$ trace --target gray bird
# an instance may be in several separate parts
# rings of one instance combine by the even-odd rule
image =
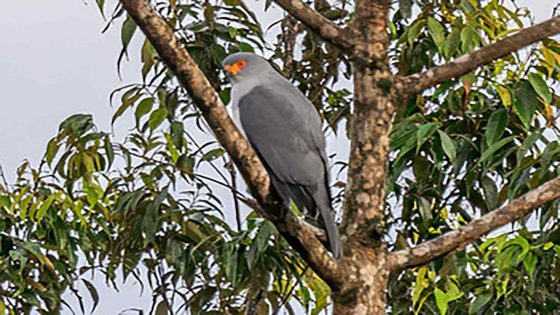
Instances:
[[[267,170],[274,188],[279,194],[285,205],[289,205],[291,199],[308,218],[321,225],[326,229],[331,252],[336,259],[340,258],[342,254],[341,242],[337,226],[334,219],[335,215],[331,205],[331,197],[329,189],[328,160],[325,149],[326,145],[319,114],[303,93],[282,76],[264,59],[252,53],[235,53],[225,58],[222,64],[232,84],[231,97],[234,121],[253,147]]]

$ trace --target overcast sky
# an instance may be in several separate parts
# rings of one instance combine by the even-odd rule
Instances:
[[[109,107],[108,98],[111,91],[127,82],[138,82],[140,69],[134,61],[123,67],[123,81],[119,81],[116,71],[116,61],[120,48],[120,35],[117,27],[104,34],[100,34],[105,24],[97,10],[94,0],[0,0],[0,163],[9,179],[13,179],[14,170],[25,159],[29,159],[35,166],[44,153],[48,140],[55,135],[61,121],[74,113],[90,113],[101,130],[110,130],[110,118],[115,110]],[[139,298],[137,289],[130,285],[122,288],[120,294],[102,287],[103,281],[97,279],[102,301],[95,314],[115,314],[129,307],[142,307],[147,310],[151,302],[149,295]],[[518,4],[530,6],[538,22],[549,17],[556,0],[518,0]],[[252,7],[262,7],[265,1],[245,0]],[[339,145],[331,143],[329,151],[347,150]],[[122,133],[129,124],[125,121],[115,130]],[[280,13],[274,11],[267,13],[267,20],[271,20]]]

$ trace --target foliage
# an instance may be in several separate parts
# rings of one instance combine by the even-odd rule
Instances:
[[[549,40],[527,51],[517,52],[452,82],[445,83],[417,97],[404,106],[396,118],[391,140],[391,148],[394,154],[390,167],[389,198],[394,197],[400,211],[387,222],[396,236],[396,249],[433,238],[492,210],[558,176],[559,132],[556,123],[559,102],[548,83],[558,79],[558,54],[560,47],[556,41]],[[555,285],[558,275],[558,256],[552,249],[560,245],[557,202],[545,206],[531,219],[526,219],[499,237],[479,242],[415,271],[402,274],[392,287],[391,302],[393,313],[426,312],[449,314],[505,312],[509,314],[521,314],[531,310],[548,313],[557,308],[560,300]],[[526,15],[523,9],[505,5],[500,1],[462,1],[457,4],[424,2],[421,6],[422,11],[415,19],[403,20],[398,11],[394,16],[392,61],[401,74],[412,74],[467,53],[478,47],[508,35],[516,28],[523,28]],[[401,298],[404,291],[410,292],[412,297]]]
[[[86,292],[97,305],[98,293],[88,279],[93,272],[101,272],[114,287],[118,275],[148,285],[153,293],[155,314],[190,312],[194,314],[243,314],[251,307],[260,315],[283,309],[295,315],[298,307],[316,315],[328,305],[329,287],[312,274],[271,225],[250,212],[240,230],[225,222],[226,213],[235,213],[236,203],[229,204],[229,194],[238,199],[248,198],[238,191],[230,160],[208,134],[188,95],[181,89],[148,41],[141,37],[142,82],[117,89],[111,99],[119,99],[113,122],[125,115],[133,115],[136,123],[123,141],[116,141],[108,134],[97,130],[90,115],[76,114],[62,123],[57,135],[49,142],[43,162],[35,169],[26,163],[19,168],[16,183],[0,185],[0,313],[29,314],[33,309],[47,315],[64,307],[60,295],[70,289],[80,301]],[[560,45],[550,39],[526,51],[514,53],[453,82],[443,84],[401,105],[391,137],[391,163],[388,183],[387,236],[393,248],[400,249],[430,239],[490,211],[559,174],[558,98],[548,84],[559,78]],[[487,314],[498,312],[527,315],[531,309],[546,315],[559,307],[560,248],[558,206],[555,202],[538,210],[537,215],[495,235],[417,269],[400,273],[391,283],[389,298],[391,313]],[[266,45],[259,19],[241,0],[189,1],[153,1],[227,104],[230,92],[220,73],[220,62],[226,54],[237,51],[268,52],[287,76],[311,99],[332,131],[350,120],[351,92],[344,87],[352,80],[349,63],[339,50],[323,42],[293,18],[285,17],[274,24],[281,33],[273,46]],[[400,0],[400,9],[392,14],[390,58],[394,71],[406,76],[460,56],[527,25],[527,12],[509,2],[495,0],[473,1]],[[117,3],[107,25],[119,22],[123,48],[118,63],[130,54],[140,31]],[[352,20],[352,3],[341,1],[331,4],[317,0],[314,8],[336,23],[346,27]],[[106,15],[109,3],[97,0],[101,12]],[[75,290],[78,281],[84,282],[88,292]],[[416,5],[421,14],[411,16]],[[334,186],[345,187],[339,179]]]

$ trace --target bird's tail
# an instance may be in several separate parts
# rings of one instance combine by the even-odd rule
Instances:
[[[298,208],[302,211],[307,210],[306,216],[306,220],[310,221],[314,225],[322,226],[326,231],[330,249],[336,259],[341,258],[343,253],[341,241],[337,225],[335,221],[335,213],[331,205],[330,194],[326,185],[321,184],[308,186],[284,184],[275,177],[271,175],[271,180],[273,185],[284,201],[289,202],[289,200],[293,200]]]
[[[318,185],[319,187],[311,192],[311,195],[320,214],[323,221],[325,230],[326,230],[331,252],[332,252],[334,257],[337,259],[341,258],[343,253],[342,250],[342,246],[337,224],[336,225],[335,218],[335,213],[331,206],[330,195],[327,189],[326,185]]]

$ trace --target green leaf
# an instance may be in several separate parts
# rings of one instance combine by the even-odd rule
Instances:
[[[148,125],[151,131],[153,131],[162,124],[165,120],[167,116],[167,109],[164,107],[160,107],[160,108],[152,112],[148,121]]]
[[[101,12],[101,16],[105,17],[105,14],[103,8],[105,5],[105,0],[95,0],[96,4],[97,2],[97,7],[99,8],[99,12]],[[0,313],[1,315],[1,311]]]
[[[534,272],[538,261],[538,257],[534,254],[531,252],[529,252],[526,256],[523,261],[523,264],[529,275],[532,280],[534,276]]]
[[[238,43],[239,50],[242,52],[254,52],[254,48],[250,44],[242,42]]]
[[[498,190],[494,180],[487,176],[485,176],[481,181],[482,186],[486,204],[488,208],[488,210],[492,210],[498,207]]]
[[[51,194],[42,204],[36,214],[36,219],[41,221],[52,204],[55,198],[55,194]]]
[[[170,239],[167,241],[166,252],[165,250],[167,262],[171,265],[173,265],[179,263],[179,259],[181,256],[183,252],[183,248],[182,248],[180,243],[174,239]]]
[[[446,293],[446,295],[448,302],[451,302],[456,300],[462,297],[465,294],[452,282],[448,282],[449,288],[449,289]]]
[[[171,125],[170,129],[171,131],[171,136],[173,143],[177,149],[181,150],[183,146],[184,142],[184,126],[182,122],[174,121]]]
[[[427,279],[425,278],[427,271],[427,266],[423,266],[418,269],[415,282],[413,289],[412,299],[413,305],[414,306],[417,304],[420,299],[422,293],[428,286],[429,288],[429,283]]]
[[[121,36],[122,48],[119,56],[117,62],[117,71],[120,77],[121,63],[124,57],[128,55],[128,46],[136,30],[137,26],[135,22],[131,17],[127,15],[127,17],[123,23],[121,30]]]
[[[121,30],[121,41],[123,48],[124,51],[126,51],[135,32],[137,28],[137,26],[135,22],[131,17],[127,15],[127,17],[123,23]]]
[[[20,218],[20,219],[25,220],[26,218],[28,207],[33,197],[32,195],[28,195],[28,196],[22,199],[19,204]]]
[[[141,95],[139,94],[135,94],[131,96],[130,96],[126,94],[124,95],[123,96],[122,102],[121,104],[113,116],[111,122],[113,125],[115,121],[129,108],[139,99]]]
[[[58,139],[54,138],[50,140],[47,146],[46,159],[47,162],[50,167],[51,165],[53,160],[57,153],[59,149]]]
[[[512,96],[509,89],[507,87],[499,86],[497,87],[496,88],[496,92],[497,91],[503,104],[505,107],[509,107],[512,103]]]
[[[495,143],[483,152],[479,161],[479,163],[482,163],[489,159],[489,158],[493,156],[493,154],[503,147],[505,145],[510,142],[516,137],[512,136],[511,136],[506,138],[502,139],[496,143]]]
[[[177,148],[173,142],[171,135],[167,133],[165,133],[165,137],[167,144],[167,148],[172,158],[173,163],[176,163],[178,160],[180,156],[180,155]]]
[[[553,249],[556,253],[556,254],[560,256],[560,247],[559,245],[555,245],[554,244]]]
[[[434,293],[435,298],[437,306],[440,312],[440,314],[445,315],[447,312],[449,303],[462,297],[464,294],[453,282],[449,281],[448,284],[449,288],[447,292],[444,292],[438,288],[435,288]]]
[[[28,242],[23,242],[21,245],[22,247],[38,259],[41,264],[47,266],[52,270],[54,269],[53,265],[49,259],[45,256],[41,250],[41,246],[39,244]]]
[[[529,76],[529,81],[534,89],[537,93],[544,101],[545,103],[549,104],[551,103],[553,98],[549,88],[545,80],[539,75],[534,73],[530,73]]]
[[[484,307],[487,304],[491,301],[493,297],[493,293],[484,293],[484,294],[477,296],[473,303],[470,306],[469,310],[469,314],[478,314]]]
[[[99,200],[103,195],[103,190],[101,187],[94,183],[89,183],[85,182],[83,188],[86,193],[86,198],[88,202],[92,208],[96,205]]]
[[[444,131],[438,130],[443,149],[445,153],[453,163],[454,159],[455,161],[456,155],[456,147],[454,142]]]
[[[510,240],[505,243],[504,244],[502,249],[504,249],[511,245],[518,245],[522,250],[520,256],[524,256],[530,251],[531,247],[528,241],[523,236],[519,235],[512,239]]]
[[[90,313],[93,313],[98,305],[100,299],[97,290],[93,284],[87,280],[85,279],[81,279],[89,292],[92,299],[94,303]]]
[[[438,21],[431,17],[429,17],[428,20],[428,27],[430,35],[433,39],[435,43],[438,47],[442,47],[440,45],[444,42],[445,38],[444,29],[443,27]]]
[[[0,195],[0,208],[2,208],[9,209],[11,206],[11,201],[9,195]]]
[[[486,128],[485,135],[487,144],[490,146],[500,139],[504,132],[508,122],[507,111],[502,109],[493,113],[490,117]]]
[[[315,297],[315,306],[311,313],[313,315],[317,315],[326,307],[328,302],[328,298],[330,294],[330,289],[328,285],[314,273],[309,271],[304,274],[304,280],[308,287]]]
[[[528,81],[524,81],[521,85],[515,92],[515,98],[513,104],[517,114],[525,127],[528,128],[530,127],[534,113],[536,109],[538,103],[537,96],[532,86]]]
[[[435,288],[434,295],[438,309],[439,309],[441,315],[445,315],[447,313],[448,307],[448,302],[446,294],[441,290],[439,288]]]
[[[17,250],[10,250],[9,253],[11,260],[20,262],[20,270],[22,270],[25,266],[28,260],[27,253],[26,251],[19,249]]]
[[[475,28],[471,26],[467,26],[462,30],[461,34],[461,38],[462,46],[461,44],[462,51],[463,53],[467,53],[473,50],[479,46],[480,40],[480,36]]]
[[[447,38],[443,45],[443,53],[444,57],[448,60],[451,59],[457,50],[460,45],[461,39],[461,29],[457,27],[451,31],[451,32],[447,37]]]
[[[234,285],[236,284],[238,275],[237,276],[238,266],[238,252],[235,245],[232,245],[230,249],[226,250],[226,251],[223,257],[225,264],[225,273],[228,280]]]
[[[60,124],[59,129],[60,132],[67,132],[71,133],[75,135],[81,135],[92,129],[94,127],[92,115],[86,114],[76,114],[69,117]]]
[[[418,153],[421,147],[436,131],[440,124],[436,123],[428,123],[420,126],[419,127],[417,133],[417,153]]]
[[[147,208],[145,213],[142,219],[142,230],[145,235],[145,244],[154,241],[155,237],[159,227],[159,216],[160,208],[163,202],[167,198],[168,192],[168,188],[166,188],[161,192],[160,192],[154,200]]]
[[[406,33],[407,38],[406,38],[410,46],[412,46],[422,30],[424,23],[419,22],[421,21],[417,21],[410,27],[409,27]]]
[[[390,150],[409,150],[413,148],[416,144],[417,140],[416,141],[417,130],[416,126],[409,124],[400,124],[394,128],[391,133],[390,138]]]
[[[110,140],[109,135],[106,135],[104,139],[104,149],[107,156],[108,162],[107,169],[111,169],[110,168],[114,160],[114,153],[112,144]]]
[[[433,219],[432,210],[432,206],[428,200],[426,198],[422,197],[418,197],[417,202],[418,209],[424,222],[426,223],[426,227],[427,225],[428,227]]]
[[[225,152],[223,149],[219,148],[208,151],[202,158],[203,161],[211,161],[223,155]]]
[[[143,64],[142,71],[141,69],[143,79],[145,80],[149,72],[153,67],[155,63],[157,60],[157,52],[156,52],[154,47],[153,47],[148,39],[146,39],[142,47],[141,54],[141,59]]]
[[[160,301],[155,310],[155,311],[154,315],[167,315],[169,311],[169,307],[166,301],[165,300],[161,300],[163,301]]]
[[[150,98],[143,99],[143,100],[139,102],[138,106],[136,107],[135,114],[136,124],[138,127],[141,118],[150,112],[154,104],[154,99],[150,97]]]

